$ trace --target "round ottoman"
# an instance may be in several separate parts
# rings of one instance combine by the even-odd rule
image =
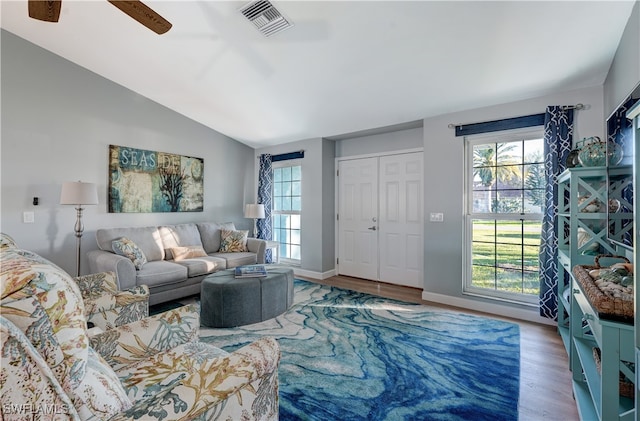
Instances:
[[[204,278],[201,284],[201,324],[210,327],[233,327],[255,323],[273,318],[285,312],[293,304],[293,270],[289,268],[267,267],[267,277],[245,278],[235,279],[234,274],[234,269],[223,270],[212,274]]]

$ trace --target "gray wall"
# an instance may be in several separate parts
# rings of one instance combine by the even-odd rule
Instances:
[[[189,119],[3,30],[0,34],[2,43],[1,58],[1,178],[0,229],[13,236],[22,247],[32,250],[53,261],[71,273],[75,273],[75,239],[73,231],[76,216],[73,206],[59,206],[60,189],[62,182],[79,180],[97,183],[100,203],[85,210],[84,223],[83,252],[96,248],[95,230],[102,227],[139,226],[200,221],[234,221],[238,227],[249,229],[252,222],[243,218],[243,206],[252,200],[254,188],[254,150],[249,147]],[[204,212],[175,213],[107,214],[108,144],[120,145],[204,158]],[[29,225],[22,222],[23,211],[35,211],[35,222]],[[40,205],[32,206],[33,196],[40,197]],[[83,260],[83,273],[88,268]]]
[[[256,150],[256,155],[268,153],[274,155],[305,150],[305,157],[301,160],[302,174],[302,190],[303,194],[301,224],[301,269],[312,272],[322,273],[334,270],[335,254],[334,250],[335,240],[335,231],[334,215],[335,201],[333,169],[334,156],[334,145],[332,141],[319,138],[315,138],[269,147],[261,148]],[[256,175],[258,170],[256,157]]]
[[[611,115],[640,82],[640,2],[636,2],[618,47],[608,74],[604,84],[604,106],[605,118]]]
[[[435,212],[444,212],[444,223],[425,222],[424,269],[425,273],[424,288],[425,292],[460,298],[491,302],[487,300],[462,294],[464,236],[463,235],[464,219],[464,142],[462,137],[455,137],[454,130],[447,126],[451,123],[457,124],[489,121],[544,112],[547,105],[565,105],[583,103],[588,109],[576,112],[574,140],[590,136],[604,136],[604,124],[602,104],[602,87],[587,88],[528,100],[460,112],[424,119],[424,134],[425,215]]]
[[[336,157],[345,157],[370,154],[377,154],[391,152],[408,149],[423,148],[423,128],[416,128],[371,135],[357,137],[336,141],[335,144]]]

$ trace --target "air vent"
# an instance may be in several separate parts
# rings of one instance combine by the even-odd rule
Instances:
[[[264,36],[269,37],[289,28],[294,25],[286,18],[273,6],[271,2],[264,0],[260,0],[249,3],[240,9],[241,12]]]

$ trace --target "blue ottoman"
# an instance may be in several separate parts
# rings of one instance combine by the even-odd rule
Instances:
[[[210,327],[234,327],[256,323],[273,318],[285,312],[293,304],[293,270],[289,268],[267,267],[267,276],[260,278],[247,278],[235,279],[233,269],[216,272],[204,278],[201,284],[201,324]]]

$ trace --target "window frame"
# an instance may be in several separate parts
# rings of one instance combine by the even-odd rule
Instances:
[[[298,215],[302,219],[302,208],[303,192],[302,188],[303,174],[303,170],[302,159],[291,159],[273,162],[272,163],[272,172],[280,168],[293,167],[300,166],[300,192],[301,210],[275,210],[275,191],[273,190],[275,187],[275,175],[272,185],[272,196],[274,205],[272,206],[271,215],[271,225],[272,231],[275,235],[275,216],[284,215]],[[301,265],[301,259],[296,259],[285,257],[286,255],[279,248],[279,259],[281,263],[296,265]],[[299,245],[301,252],[302,250],[302,240]],[[302,234],[302,226],[300,226],[300,238]],[[285,243],[278,241],[280,247]]]
[[[463,272],[462,293],[466,295],[470,295],[529,306],[537,306],[539,301],[539,295],[503,291],[475,286],[472,284],[473,280],[472,274],[473,268],[473,220],[499,221],[542,221],[544,209],[539,213],[498,213],[494,212],[478,213],[473,213],[473,181],[474,177],[473,156],[473,146],[484,144],[518,142],[523,142],[528,140],[543,139],[544,135],[544,126],[535,126],[526,128],[464,136],[464,212]],[[518,164],[524,165],[524,155]]]

